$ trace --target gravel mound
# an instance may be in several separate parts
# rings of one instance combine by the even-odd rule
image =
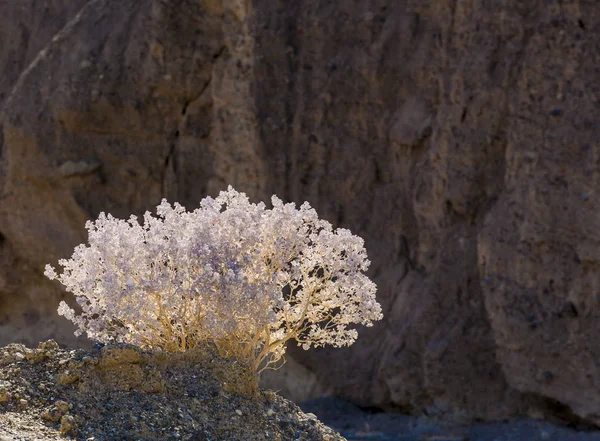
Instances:
[[[273,392],[255,389],[252,376],[237,363],[220,357],[207,349],[184,353],[146,352],[134,346],[121,344],[97,345],[91,350],[64,350],[50,339],[33,350],[17,343],[0,348],[0,441],[71,439],[93,441],[174,440],[192,441],[239,440],[304,440],[343,441],[343,437],[320,422],[315,415],[303,412],[296,405]]]

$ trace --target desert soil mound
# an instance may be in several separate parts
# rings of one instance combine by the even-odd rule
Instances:
[[[134,346],[119,344],[97,345],[91,350],[64,350],[50,339],[33,350],[17,343],[0,348],[0,441],[73,439],[93,441],[126,440],[177,440],[196,441],[233,440],[317,440],[338,441],[344,438],[318,421],[313,414],[305,414],[294,404],[270,391],[252,391],[251,377],[236,363],[222,358],[208,350],[175,354],[144,351]]]

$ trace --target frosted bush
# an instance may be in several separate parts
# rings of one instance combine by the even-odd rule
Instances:
[[[351,345],[358,336],[353,324],[371,325],[382,317],[381,308],[375,298],[376,286],[364,273],[369,266],[363,240],[345,229],[332,230],[331,224],[318,218],[317,214],[306,201],[299,209],[272,196],[273,209],[267,209],[263,203],[251,204],[246,196],[231,187],[214,199],[209,197],[202,200],[198,209],[188,212],[179,204],[171,205],[165,200],[157,207],[157,217],[146,212],[141,225],[134,215],[124,221],[102,213],[95,222],[88,221],[89,243],[77,246],[71,259],[58,261],[63,270],[60,276],[50,264],[46,266],[45,275],[62,283],[76,298],[81,310],[79,314],[62,301],[57,312],[76,324],[78,336],[84,332],[92,339],[103,341],[111,340],[170,351],[184,350],[203,344],[214,344],[221,354],[247,362],[255,370],[276,365],[282,358],[288,341],[294,339],[307,349],[328,344],[338,347]]]

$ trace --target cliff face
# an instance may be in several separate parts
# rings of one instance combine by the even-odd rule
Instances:
[[[386,319],[373,328],[359,330],[359,341],[349,349],[305,352],[292,349],[293,364],[267,380],[286,389],[297,399],[332,392],[365,405],[388,406],[416,412],[435,403],[490,419],[520,413],[552,412],[600,423],[599,391],[600,263],[595,251],[600,247],[600,128],[600,14],[595,1],[463,2],[364,0],[359,1],[181,0],[174,2],[122,0],[56,1],[44,6],[0,1],[0,125],[0,344],[18,341],[32,343],[50,337],[72,344],[71,328],[53,312],[64,292],[41,276],[44,264],[70,255],[74,246],[86,240],[83,224],[103,210],[124,218],[153,208],[163,196],[192,208],[207,194],[213,195],[230,184],[259,201],[275,193],[288,201],[309,201],[321,216],[365,238]]]

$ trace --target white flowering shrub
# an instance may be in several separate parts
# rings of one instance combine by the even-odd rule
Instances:
[[[59,260],[62,274],[47,264],[45,275],[62,283],[76,298],[81,310],[79,315],[63,301],[57,311],[78,326],[77,334],[85,333],[92,339],[103,341],[111,340],[170,351],[186,350],[205,343],[214,344],[222,355],[246,362],[257,372],[262,368],[275,366],[282,358],[288,341],[294,339],[307,349],[328,344],[338,347],[351,345],[358,336],[353,324],[371,326],[373,321],[382,318],[381,308],[375,298],[376,285],[364,274],[369,265],[363,240],[345,229],[332,230],[331,224],[319,218],[307,202],[298,209],[272,196],[273,209],[267,209],[263,203],[251,204],[246,196],[230,187],[215,199],[208,197],[201,201],[200,208],[188,213],[179,203],[172,206],[164,200],[157,208],[156,218],[146,211],[141,225],[135,216],[126,221],[102,213],[95,222],[88,221],[89,245],[79,244],[70,260]]]

